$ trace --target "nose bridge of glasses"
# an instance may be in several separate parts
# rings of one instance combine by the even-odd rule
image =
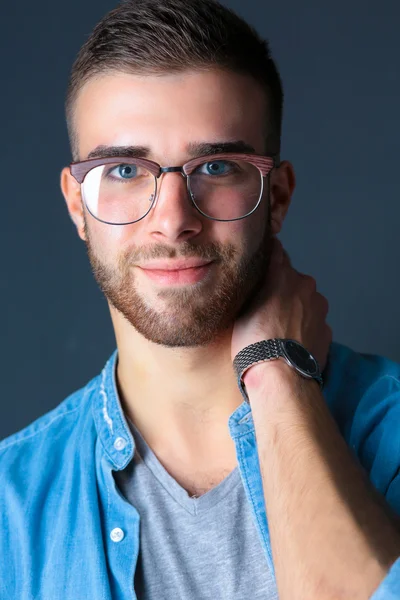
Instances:
[[[179,172],[185,175],[183,171],[183,167],[181,166],[177,166],[173,167],[160,167],[160,176],[162,173],[171,172]]]
[[[186,186],[187,184],[187,176],[184,172],[182,166],[177,166],[173,167],[160,167],[160,172],[159,176],[157,180],[157,198],[160,192],[161,181],[163,178],[163,174],[168,173],[180,173],[184,179],[185,181]]]

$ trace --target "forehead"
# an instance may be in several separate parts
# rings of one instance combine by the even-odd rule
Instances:
[[[84,159],[97,145],[148,145],[153,151],[153,159],[162,162],[164,158],[184,158],[185,146],[192,141],[200,142],[227,141],[231,139],[243,139],[251,145],[262,154],[265,138],[264,126],[266,115],[266,96],[258,83],[248,76],[217,70],[204,72],[187,72],[159,76],[151,75],[142,76],[122,73],[110,73],[91,78],[80,91],[75,104],[74,127],[78,142],[80,159]]]

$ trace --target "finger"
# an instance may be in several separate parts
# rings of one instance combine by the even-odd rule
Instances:
[[[317,284],[315,278],[310,275],[304,274],[300,274],[302,278],[304,283],[307,287],[308,290],[312,293],[316,293],[317,289]],[[319,292],[318,295],[320,296]]]
[[[324,314],[324,318],[326,318],[329,312],[329,303],[326,297],[319,293],[318,294],[320,300],[322,313]]]

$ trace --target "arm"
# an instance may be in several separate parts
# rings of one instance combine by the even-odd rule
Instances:
[[[339,432],[316,382],[304,379],[280,359],[254,365],[245,373],[243,378],[252,408],[277,584],[281,600],[368,600],[389,600],[400,597],[400,538],[397,522],[385,501],[372,486]],[[297,340],[314,354],[323,371],[333,333],[326,323],[328,303],[316,290],[315,281],[292,268],[290,261],[276,238],[272,246],[271,262],[264,286],[245,313],[236,320],[232,334],[232,360],[242,348],[263,339],[288,338]]]
[[[395,520],[384,500],[372,486],[360,466],[356,463],[331,416],[317,384],[303,379],[281,360],[254,366],[245,375],[244,379],[253,414],[278,589],[281,600],[305,599],[310,600],[330,600],[336,599],[367,600],[380,584],[400,554],[400,536]]]

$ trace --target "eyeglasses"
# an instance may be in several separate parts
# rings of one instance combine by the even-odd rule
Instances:
[[[193,159],[181,166],[173,167],[162,167],[155,162],[141,158],[115,157],[99,158],[71,163],[70,168],[71,174],[81,186],[82,198],[89,213],[96,219],[104,223],[115,225],[127,225],[141,220],[149,213],[155,202],[157,195],[157,180],[164,172],[179,172],[185,177],[190,200],[197,210],[206,217],[218,221],[233,221],[245,218],[253,213],[260,204],[264,188],[264,179],[268,177],[273,168],[279,166],[279,157],[248,154],[223,153],[206,156]]]

